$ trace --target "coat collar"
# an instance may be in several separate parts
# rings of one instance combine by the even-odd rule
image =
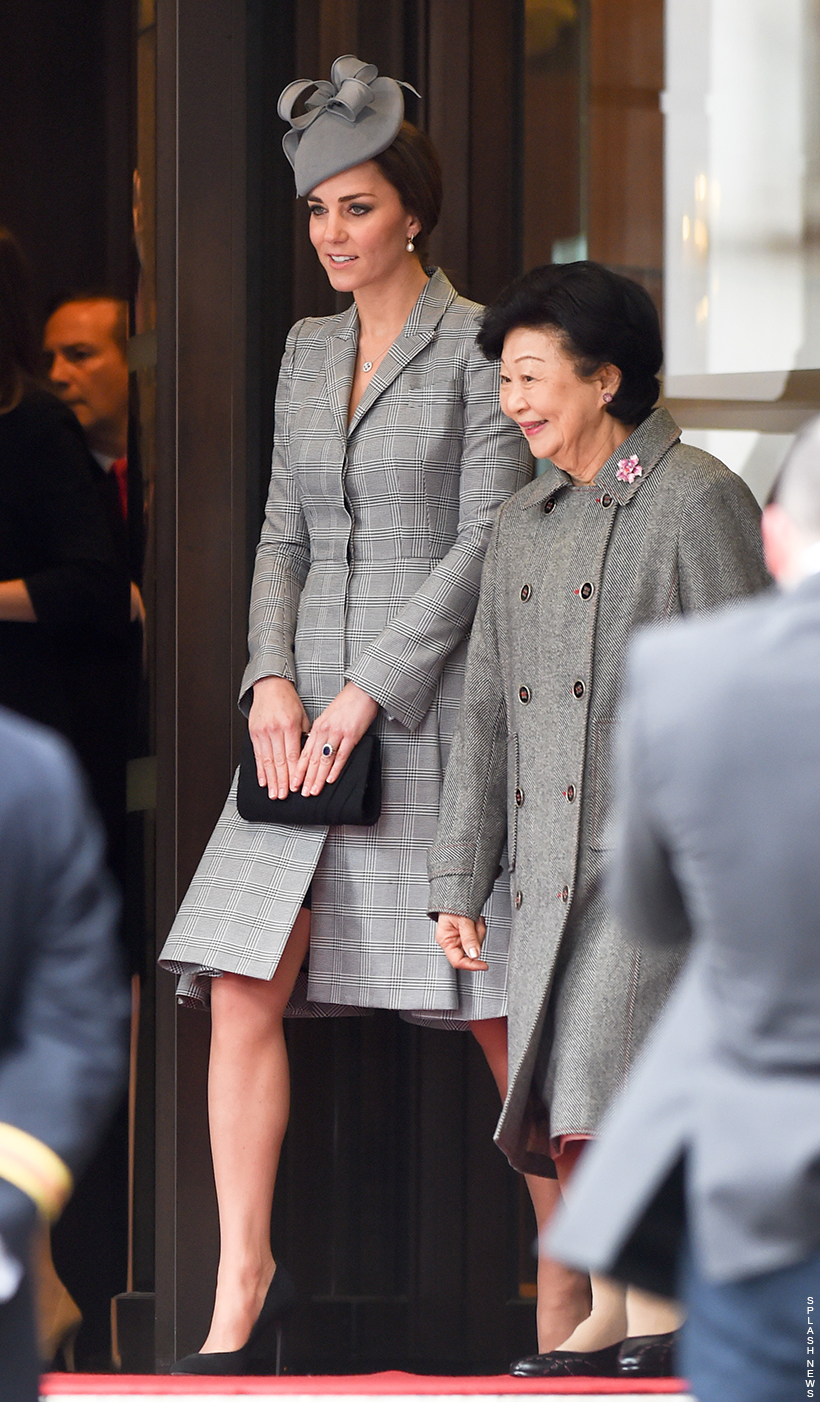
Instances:
[[[377,369],[348,426],[347,416],[358,342],[358,316],[355,304],[342,316],[335,332],[328,339],[326,368],[329,398],[339,433],[346,440],[379,398],[401,371],[435,336],[440,320],[458,294],[440,269],[434,269],[409,315],[404,327]]]
[[[666,410],[658,407],[643,421],[602,466],[590,486],[613,497],[621,506],[628,502],[671,446],[680,439],[680,430]],[[572,478],[548,461],[544,470],[532,485],[528,505],[537,507],[560,488],[574,485]],[[617,474],[620,461],[635,455],[643,469],[643,474],[630,483],[619,480]]]

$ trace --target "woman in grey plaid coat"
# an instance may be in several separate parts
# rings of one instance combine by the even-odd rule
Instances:
[[[628,639],[636,626],[723,603],[766,586],[756,503],[745,484],[714,458],[680,443],[680,432],[664,409],[654,409],[662,351],[657,315],[647,294],[634,283],[592,263],[534,269],[486,313],[479,341],[490,357],[501,358],[501,402],[547,470],[500,509],[486,559],[460,714],[444,788],[438,837],[430,856],[431,909],[441,913],[437,935],[456,969],[481,971],[479,915],[506,843],[514,905],[509,974],[509,1085],[496,1140],[519,1170],[568,1181],[582,1143],[595,1132],[604,1109],[623,1079],[677,972],[677,957],[664,951],[636,954],[619,931],[603,893],[610,791],[610,751]],[[618,1372],[618,1348],[624,1338],[669,1333],[669,1318],[599,1280],[593,1284],[592,1311],[557,1349],[513,1365],[521,1375]]]
[[[438,217],[441,191],[437,159],[426,137],[405,123],[386,150],[357,147],[357,127],[338,127],[351,169],[327,169],[332,141],[318,142],[307,172],[296,163],[297,187],[309,198],[311,239],[334,287],[355,297],[348,313],[299,322],[288,335],[279,382],[271,485],[252,587],[249,663],[241,686],[261,782],[279,798],[297,787],[315,794],[338,774],[352,747],[375,720],[383,751],[382,815],[376,827],[296,827],[247,823],[238,816],[233,790],[164,948],[161,962],[181,974],[180,997],[211,1003],[210,1125],[221,1229],[221,1253],[214,1318],[203,1352],[177,1363],[179,1372],[262,1372],[271,1341],[261,1336],[291,1298],[287,1278],[270,1256],[269,1223],[278,1156],[288,1114],[288,1067],[281,1022],[303,960],[308,957],[307,999],[322,1010],[382,1007],[468,1022],[504,1016],[509,899],[502,889],[487,907],[494,973],[488,982],[455,972],[436,945],[426,909],[426,857],[436,829],[441,781],[456,713],[486,543],[497,507],[532,475],[528,447],[499,411],[497,371],[474,345],[480,308],[458,296],[442,273],[424,269],[425,242]],[[383,82],[362,65],[338,87],[353,103]]]

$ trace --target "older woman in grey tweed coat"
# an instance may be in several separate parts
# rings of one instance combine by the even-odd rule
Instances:
[[[356,125],[328,110],[332,140],[316,145],[305,181],[313,244],[334,288],[354,294],[354,305],[343,315],[300,321],[288,335],[279,382],[271,482],[250,604],[250,660],[240,688],[261,781],[275,798],[297,788],[313,793],[334,780],[352,747],[375,721],[382,747],[382,814],[375,827],[303,827],[244,822],[231,793],[162,953],[162,964],[181,973],[180,997],[211,1003],[210,1130],[220,1218],[221,1250],[214,1318],[203,1351],[176,1364],[181,1372],[274,1371],[276,1351],[269,1335],[293,1297],[287,1276],[270,1254],[271,1199],[288,1111],[288,1065],[281,1022],[303,960],[308,957],[307,999],[321,1011],[391,1008],[435,1019],[493,1020],[504,1016],[510,900],[502,887],[487,907],[494,972],[489,982],[453,970],[433,940],[426,912],[426,856],[435,834],[441,784],[456,714],[485,548],[497,507],[532,475],[529,449],[498,409],[498,372],[475,347],[480,308],[458,296],[442,272],[423,267],[426,237],[436,222],[442,194],[437,159],[428,139],[405,123],[389,145],[376,99],[396,99],[388,81],[349,57],[333,67],[358,67],[359,76],[338,75],[346,112],[375,92],[361,142]],[[359,152],[361,163],[333,171],[340,147]]]
[[[542,476],[501,507],[486,559],[458,727],[447,772],[437,839],[430,856],[431,910],[441,913],[437,936],[456,969],[480,971],[481,910],[507,844],[514,910],[508,987],[509,1078],[496,1140],[517,1169],[567,1180],[583,1140],[594,1134],[603,1110],[622,1081],[677,972],[677,957],[662,950],[637,953],[622,938],[601,889],[609,842],[610,750],[628,638],[636,626],[720,604],[766,586],[756,505],[746,485],[716,459],[680,443],[680,432],[665,409],[653,410],[662,355],[657,316],[648,295],[634,283],[592,263],[539,269],[525,276],[486,314],[479,342],[491,358],[501,356],[501,403],[547,466]],[[620,1288],[593,1282],[593,1309],[559,1349],[515,1365],[521,1374],[618,1372],[618,1347],[625,1336],[665,1333],[658,1315],[634,1302],[628,1320]]]

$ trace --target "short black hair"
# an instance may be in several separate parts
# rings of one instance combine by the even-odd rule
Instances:
[[[112,330],[112,338],[123,356],[127,360],[128,326],[128,302],[104,285],[93,285],[88,287],[72,288],[64,289],[50,300],[47,306],[46,321],[63,307],[77,303],[110,302],[115,308],[115,318]]]
[[[477,342],[487,359],[500,359],[506,335],[517,328],[557,329],[581,379],[592,375],[604,364],[613,364],[621,371],[621,384],[606,411],[626,425],[637,425],[649,415],[661,392],[658,374],[664,358],[658,314],[649,294],[637,282],[589,260],[574,263],[546,265],[532,270],[515,280],[483,314]]]

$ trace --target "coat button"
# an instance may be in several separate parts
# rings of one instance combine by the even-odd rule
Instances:
[[[524,793],[522,789],[518,788],[515,791],[515,803],[518,808],[523,806],[525,799]]]
[[[573,693],[576,698],[581,699],[585,694],[585,685],[582,680],[577,680],[573,685]]]
[[[590,582],[585,582],[581,587],[579,591],[580,596],[583,600],[587,600],[591,598],[595,591],[595,586]]]
[[[575,788],[571,783],[565,792],[565,796],[569,802],[573,802],[576,794]]]
[[[528,704],[531,698],[531,694],[529,688],[526,686],[520,686],[518,693],[518,697],[522,704]]]
[[[531,592],[531,586],[525,583],[520,590],[520,596],[521,600],[526,602],[530,598]]]
[[[565,904],[568,900],[569,894],[569,888],[566,886],[564,886],[560,894],[560,898]]]
[[[606,493],[601,499],[601,505],[606,508],[610,507],[612,505],[613,499],[610,494]]]
[[[516,910],[520,909],[523,901],[523,897],[522,893],[519,889],[515,894],[514,903]]]
[[[554,498],[549,498],[544,505],[544,513],[549,514],[554,510],[556,502]]]

